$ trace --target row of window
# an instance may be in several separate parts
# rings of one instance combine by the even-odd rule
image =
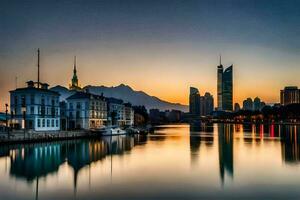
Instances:
[[[55,119],[57,120],[51,119],[37,119],[37,126],[40,127],[59,127],[59,120]]]
[[[94,102],[92,102],[89,108],[88,102],[85,102],[85,109],[94,109],[96,108],[98,110],[102,108],[106,108],[106,103],[102,102],[98,102],[97,100],[96,104],[96,106]],[[84,104],[80,102],[76,102],[75,107],[77,109],[81,109],[83,108],[82,104]],[[69,105],[69,109],[71,110],[75,109],[74,108],[73,102],[70,102]]]
[[[58,105],[58,98],[54,97],[50,98],[51,97],[47,97],[47,99],[46,99],[48,103],[48,105],[50,105],[54,106],[55,104]],[[26,104],[26,95],[21,95],[20,99],[21,101],[20,100],[21,105],[25,106]],[[35,95],[31,94],[33,95],[30,95],[30,104],[35,104],[37,99],[36,100]],[[39,103],[43,105],[45,104],[45,98],[46,97],[42,96]],[[19,101],[18,103],[18,97],[16,94],[14,97],[14,104],[17,105],[18,105]]]

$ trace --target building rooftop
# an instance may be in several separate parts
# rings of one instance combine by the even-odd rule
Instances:
[[[93,94],[85,92],[81,92],[79,91],[67,98],[67,100],[72,99],[96,99],[105,100],[105,97],[103,96]]]
[[[16,90],[11,90],[10,93],[15,92],[39,92],[50,93],[54,95],[60,96],[60,94],[59,93],[48,89],[48,85],[49,86],[47,83],[35,82],[30,80],[30,81],[25,82],[27,83],[27,87],[20,88],[14,89]]]

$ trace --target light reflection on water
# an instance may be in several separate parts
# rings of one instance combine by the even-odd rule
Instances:
[[[155,133],[147,136],[121,136],[107,137],[95,140],[79,140],[37,144],[0,146],[0,199],[124,199],[191,198],[230,198],[234,197],[245,198],[300,198],[300,192],[298,188],[300,182],[300,161],[299,139],[300,127],[294,126],[256,125],[208,124],[198,124],[186,125],[166,125],[156,127]]]

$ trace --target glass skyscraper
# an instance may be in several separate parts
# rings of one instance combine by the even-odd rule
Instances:
[[[223,66],[221,63],[221,57],[220,60],[220,65],[218,66],[217,73],[217,90],[218,96],[217,94],[218,110],[221,111],[232,111],[233,109],[233,65],[227,68],[223,71]]]
[[[195,117],[199,117],[200,115],[200,94],[197,88],[191,87],[190,88],[189,105],[189,110],[190,114],[194,116]]]

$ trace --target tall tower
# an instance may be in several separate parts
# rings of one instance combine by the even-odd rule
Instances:
[[[223,66],[221,62],[221,54],[220,56],[220,63],[218,67],[217,68],[217,106],[218,110],[223,110]]]
[[[231,65],[231,66],[224,70],[223,74],[222,95],[222,110],[227,111],[232,111],[233,109],[233,65]]]

